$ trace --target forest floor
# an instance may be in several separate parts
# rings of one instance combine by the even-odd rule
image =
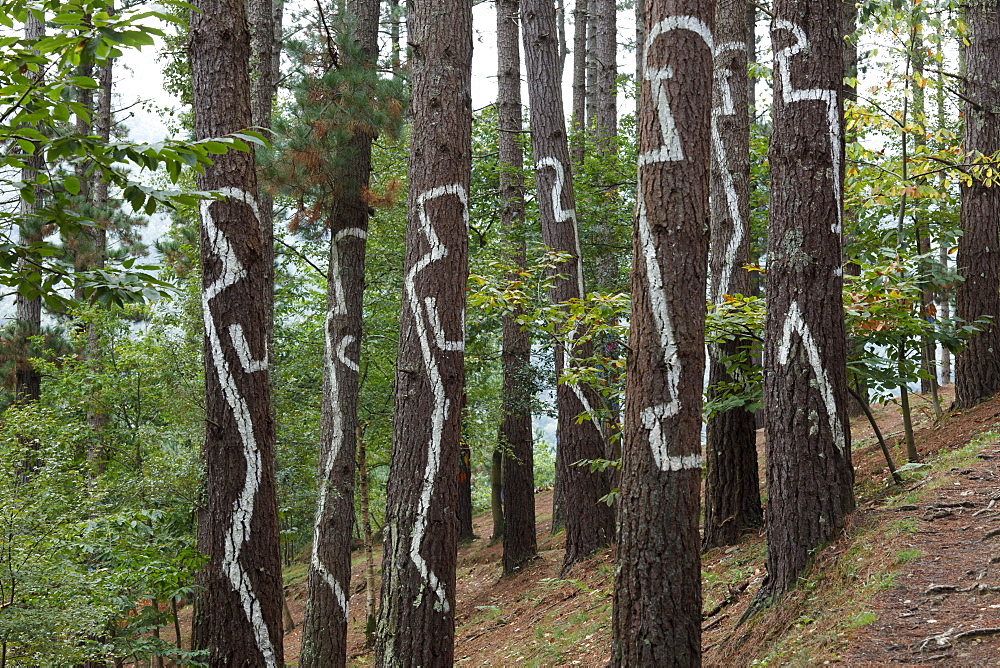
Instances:
[[[893,484],[877,442],[864,416],[851,421],[858,507],[844,532],[816,556],[801,585],[778,604],[737,625],[763,579],[765,547],[762,533],[748,535],[739,546],[712,550],[703,555],[704,664],[716,666],[781,665],[818,665],[829,663],[856,666],[883,664],[980,666],[1000,663],[1000,397],[966,412],[946,411],[953,400],[951,386],[941,391],[946,416],[935,424],[928,396],[911,394],[919,454],[926,466],[906,472],[903,486]],[[501,578],[501,543],[491,543],[492,519],[488,512],[475,518],[476,539],[459,547],[456,614],[456,663],[479,666],[607,665],[610,657],[614,550],[604,550],[560,577],[563,535],[551,536],[551,491],[536,495],[540,557],[510,578]],[[373,657],[364,645],[364,559],[356,552],[351,606],[349,665],[369,665]],[[898,402],[872,407],[898,467],[906,461]],[[286,570],[286,596],[293,620],[300,625],[305,606],[305,565]],[[298,627],[286,635],[286,663],[296,665],[301,637]]]

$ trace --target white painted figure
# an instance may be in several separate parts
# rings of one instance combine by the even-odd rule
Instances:
[[[211,207],[215,202],[206,200],[201,203],[201,212],[207,240],[209,253],[219,258],[222,266],[218,278],[204,290],[202,297],[203,316],[210,347],[210,355],[220,385],[234,417],[243,447],[246,469],[243,487],[240,494],[233,502],[232,517],[225,539],[222,569],[240,598],[244,611],[253,631],[256,643],[268,667],[276,666],[276,657],[262,613],[261,604],[253,589],[248,575],[239,562],[240,553],[248,538],[255,507],[255,497],[260,485],[262,464],[261,455],[256,442],[249,406],[237,387],[228,363],[225,358],[219,333],[210,309],[211,301],[221,293],[245,278],[247,274],[227,238],[215,224],[211,214]],[[266,370],[267,361],[253,361],[242,327],[233,323],[228,330],[245,374]],[[219,193],[249,206],[259,222],[259,208],[253,195],[241,190],[227,187],[219,189]]]

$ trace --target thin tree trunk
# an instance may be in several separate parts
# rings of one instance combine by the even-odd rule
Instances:
[[[503,485],[502,487],[504,453],[502,447],[498,447],[493,450],[490,473],[492,529],[491,541],[496,541],[504,538],[505,528],[505,520],[503,510]]]
[[[470,541],[474,539],[473,518],[471,450],[464,436],[460,448],[458,475],[458,501],[457,505],[458,525],[458,541]],[[497,517],[494,515],[494,532],[496,529]],[[502,512],[500,518],[501,526],[500,530],[502,535]],[[494,462],[497,455],[493,455]]]
[[[471,166],[471,106],[472,0],[414,0],[410,13],[408,32],[412,46],[410,65],[413,125],[409,169],[409,199],[403,293],[396,372],[393,451],[388,483],[381,601],[376,657],[378,666],[417,665],[451,665],[454,654],[454,613],[457,546],[456,496],[464,385],[464,320],[467,274],[468,194]]]
[[[617,135],[617,101],[616,90],[617,68],[617,6],[615,0],[592,0],[592,10],[591,21],[594,31],[593,55],[594,69],[593,94],[594,106],[594,133],[599,153],[606,157],[615,155],[615,139]]]
[[[500,441],[503,446],[502,473],[502,508],[504,519],[503,571],[509,574],[537,555],[535,511],[531,402],[534,383],[531,376],[529,335],[516,323],[524,310],[519,309],[513,313],[505,315],[502,324],[502,355],[503,381]],[[498,114],[501,216],[510,266],[521,269],[526,268],[525,213],[522,134],[523,124],[521,97],[521,64],[519,48],[519,0],[497,0],[498,80]]]
[[[700,440],[704,353],[704,301],[707,273],[713,58],[714,3],[685,0],[647,0],[644,14],[648,22],[639,57],[642,77],[638,105],[638,185],[632,280],[633,299],[626,389],[623,458],[618,510],[618,559],[613,610],[612,666],[696,666],[701,662],[701,581],[698,525],[702,461]]]
[[[956,289],[956,316],[967,323],[989,315],[993,320],[970,338],[955,359],[956,407],[965,409],[975,405],[1000,391],[1000,330],[1000,266],[998,242],[1000,235],[1000,186],[986,184],[982,177],[974,176],[971,184],[962,184],[961,226],[963,233],[958,242],[957,268],[965,280]],[[996,112],[1000,107],[1000,20],[997,0],[971,0],[966,6],[966,20],[969,30],[965,56],[965,128],[964,143],[966,151],[975,155],[989,156],[1000,150],[1000,116]]]
[[[206,488],[199,513],[198,548],[210,558],[197,580],[201,586],[194,623],[194,647],[207,650],[210,665],[283,666],[283,656],[278,516],[274,475],[274,436],[267,368],[267,298],[271,294],[256,197],[258,191],[252,153],[233,151],[217,157],[196,180],[200,190],[218,190],[226,196],[222,200],[204,202],[201,208],[202,303],[205,332],[206,436],[203,450]],[[252,124],[248,66],[250,43],[243,3],[232,0],[196,0],[191,16],[189,46],[194,95],[195,137],[201,139],[243,130]]]
[[[941,384],[946,385],[952,383],[952,358],[950,352],[947,348],[941,347]],[[951,291],[947,289],[942,289],[939,295],[939,300],[938,311],[940,315],[940,319],[946,322],[951,318]],[[942,239],[939,246],[939,260],[942,270],[947,270],[949,263],[947,244]]]
[[[854,507],[849,425],[846,413],[846,341],[842,302],[841,250],[844,160],[842,99],[844,70],[841,28],[841,0],[777,0],[771,34],[775,61],[774,126],[769,156],[772,173],[771,217],[768,237],[767,308],[764,354],[764,398],[768,493],[766,578],[757,599],[758,604],[777,598],[794,586],[807,564],[812,551],[834,536]]]
[[[570,259],[554,271],[562,277],[556,280],[550,294],[552,302],[562,303],[585,297],[571,168],[563,112],[561,82],[556,75],[558,45],[555,40],[555,13],[551,0],[524,0],[521,5],[522,31],[525,53],[537,198],[539,205],[543,241],[549,248],[569,255]],[[604,458],[606,453],[598,417],[591,412],[597,398],[587,387],[560,383],[556,390],[558,415],[557,475],[563,488],[566,535],[565,569],[609,543],[613,537],[613,517],[611,509],[598,500],[610,491],[608,476],[600,472],[591,473],[588,468],[575,465],[577,461]],[[589,357],[590,347],[581,345],[569,350],[557,343],[555,354],[555,373],[559,379],[574,356]],[[578,420],[585,413],[590,413],[593,419]]]
[[[366,241],[370,208],[364,198],[371,174],[372,134],[359,129],[345,142],[344,153],[350,160],[342,176],[342,187],[330,213],[330,239],[324,355],[324,384],[318,478],[319,486],[307,587],[307,602],[302,631],[301,665],[305,667],[341,666],[346,664],[348,609],[350,594],[352,532],[354,520],[354,494],[360,349],[362,328]],[[354,38],[362,55],[362,62],[344,62],[342,66],[363,69],[376,67],[379,12],[379,0],[348,0],[345,10],[353,24]]]
[[[359,424],[356,437],[360,494],[360,506],[365,556],[365,629],[366,648],[374,647],[377,621],[375,582],[376,582],[376,568],[373,553],[373,535],[370,508],[369,479],[365,445]]]
[[[585,159],[585,137],[588,129],[586,124],[587,114],[587,64],[588,60],[587,35],[589,16],[588,0],[575,0],[573,13],[574,23],[572,99],[572,106],[571,127],[575,137],[571,148],[572,160],[579,169]]]
[[[716,29],[715,84],[713,96],[712,158],[710,247],[710,297],[717,307],[723,305],[727,294],[750,294],[750,275],[742,267],[749,263],[750,235],[749,214],[750,144],[749,93],[746,39],[748,26],[745,0],[719,0],[716,6]],[[710,416],[706,431],[706,465],[703,549],[736,544],[745,533],[763,525],[758,476],[755,418],[753,412],[738,407]],[[744,337],[709,346],[710,362],[709,385],[739,383],[742,379],[730,375],[721,360],[752,349],[752,342]]]
[[[35,217],[35,209],[41,205],[42,188],[35,188],[33,203],[21,198],[19,203],[20,225],[18,231],[18,242],[20,246],[27,246],[42,240],[41,221]],[[37,401],[40,397],[41,389],[41,375],[25,356],[16,360],[15,400],[22,403]],[[25,340],[26,353],[28,348],[27,339],[39,333],[41,326],[41,298],[29,299],[19,292],[15,296],[16,317]],[[27,165],[22,171],[22,180],[26,183],[33,183],[44,166],[44,158],[40,153],[41,145],[36,143],[33,155],[26,160]],[[45,24],[33,12],[29,12],[25,22],[25,37],[30,40],[37,40],[45,36]],[[19,272],[24,272],[27,268],[21,260],[18,265]],[[28,445],[37,450],[37,443],[33,438]],[[29,462],[29,469],[34,467],[35,462]]]

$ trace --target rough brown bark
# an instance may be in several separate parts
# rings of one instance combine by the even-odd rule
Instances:
[[[701,646],[700,552],[698,527],[702,460],[700,438],[704,351],[704,302],[707,269],[713,56],[714,2],[698,0],[646,0],[644,14],[647,21],[639,58],[642,77],[638,105],[639,173],[632,282],[633,303],[626,389],[622,471],[618,504],[618,564],[613,611],[612,666],[692,666],[700,664]]]
[[[842,302],[841,247],[843,196],[843,54],[840,0],[778,0],[771,34],[775,52],[774,126],[769,157],[772,171],[771,219],[768,237],[767,310],[764,353],[768,499],[767,528],[767,576],[757,600],[763,602],[792,588],[806,566],[812,550],[822,545],[841,527],[854,505],[849,425],[846,415],[846,349]]]
[[[574,164],[581,165],[585,156],[585,144],[587,109],[587,34],[589,18],[588,7],[588,0],[576,0],[573,11],[574,27],[573,52],[572,107],[571,123],[576,137],[571,148],[572,157]]]
[[[502,328],[502,365],[503,369],[502,418],[499,437],[504,448],[502,476],[504,526],[503,569],[507,575],[537,555],[535,514],[531,393],[534,386],[530,368],[530,338],[515,321],[523,313],[519,310],[504,317]],[[498,80],[498,113],[501,215],[511,266],[526,268],[526,252],[524,236],[525,211],[522,137],[523,123],[521,100],[521,64],[519,46],[519,0],[497,0]]]
[[[557,71],[558,46],[555,39],[555,13],[551,0],[524,0],[521,5],[522,33],[524,43],[537,197],[539,204],[543,241],[549,248],[568,254],[571,259],[557,268],[556,272],[565,278],[557,279],[549,295],[554,303],[584,298],[583,281],[571,169],[563,112],[561,84]],[[573,464],[584,459],[597,459],[606,457],[605,442],[597,419],[577,420],[596,404],[596,398],[584,387],[559,383],[557,389],[557,475],[563,488],[566,531],[565,568],[585,558],[595,550],[608,544],[613,536],[613,516],[610,507],[597,501],[611,491],[608,476]],[[590,352],[584,347],[568,351],[558,344],[555,353],[555,376],[560,377],[574,354],[585,356]]]
[[[348,141],[349,162],[342,176],[342,187],[330,213],[330,239],[324,355],[324,378],[318,472],[319,488],[308,577],[308,596],[302,632],[301,664],[308,667],[342,666],[346,664],[348,607],[350,588],[358,398],[358,381],[369,207],[362,196],[370,181],[372,135],[359,130]],[[350,67],[363,68],[376,66],[379,10],[378,0],[349,0],[345,8],[364,62],[344,64]]]
[[[713,103],[710,256],[710,298],[717,305],[724,303],[726,294],[750,294],[750,275],[741,268],[750,261],[749,189],[750,163],[749,77],[747,71],[747,14],[745,0],[718,0],[716,7],[716,47]],[[736,544],[743,534],[763,524],[759,487],[754,413],[738,407],[711,416],[707,422],[706,439],[706,465],[703,549]],[[719,360],[750,349],[752,342],[742,337],[710,346],[710,385],[738,382]]]
[[[994,320],[972,337],[955,357],[956,407],[969,408],[1000,391],[1000,293],[1000,264],[998,244],[1000,237],[1000,186],[987,186],[980,178],[974,178],[971,185],[962,184],[961,226],[963,233],[958,242],[957,268],[965,280],[956,289],[956,316],[968,323],[988,315]],[[966,5],[966,20],[969,30],[965,56],[965,99],[965,120],[964,149],[974,155],[990,156],[1000,150],[1000,17],[997,0],[973,0]]]
[[[194,647],[209,649],[209,665],[283,666],[282,587],[279,553],[279,530],[274,479],[274,427],[271,415],[266,353],[266,299],[270,293],[256,197],[257,185],[252,153],[233,151],[218,157],[197,179],[199,190],[218,190],[226,197],[201,205],[202,302],[205,331],[206,435],[203,451],[206,488],[199,513],[198,549],[210,557],[198,580],[201,585],[193,631]],[[196,0],[190,23],[189,49],[193,80],[196,139],[218,136],[250,127],[249,36],[243,3],[237,0]]]
[[[594,64],[593,98],[594,104],[594,126],[593,131],[601,155],[610,156],[614,154],[614,139],[617,134],[616,80],[617,74],[617,8],[615,0],[592,0],[591,22],[594,28],[593,60]]]
[[[370,508],[369,479],[365,446],[360,425],[357,431],[357,449],[359,488],[359,501],[362,525],[362,533],[365,556],[365,629],[366,647],[370,648],[374,646],[377,621],[376,598],[375,584],[376,580],[376,568],[373,554],[374,544]]]
[[[499,540],[504,537],[505,527],[503,508],[503,498],[502,473],[504,457],[503,446],[493,449],[491,460],[490,476],[492,528],[491,541]],[[472,533],[470,520],[470,538]]]
[[[471,83],[472,21],[471,0],[414,0],[409,16],[410,60],[413,126],[409,168],[409,201],[399,346],[397,357],[393,449],[387,494],[382,590],[376,657],[378,666],[415,665],[451,665],[454,651],[454,612],[457,547],[456,486],[462,415],[465,289],[467,280],[468,191],[471,165]]]

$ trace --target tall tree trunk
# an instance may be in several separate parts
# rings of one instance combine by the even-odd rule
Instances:
[[[403,292],[396,374],[393,452],[388,483],[381,601],[376,658],[377,666],[416,665],[451,665],[454,651],[454,610],[457,549],[456,488],[462,417],[465,294],[467,278],[468,191],[471,167],[471,96],[472,0],[414,0],[409,16],[413,125],[409,169],[409,198]]]
[[[531,377],[529,336],[516,322],[523,313],[520,309],[504,316],[502,327],[502,362],[503,374],[501,440],[504,450],[502,465],[502,504],[504,519],[503,572],[508,575],[537,555],[535,512],[531,396],[534,385]],[[523,124],[521,97],[521,65],[519,49],[519,0],[497,0],[498,89],[498,114],[501,216],[509,260],[512,267],[526,268],[525,213],[522,134]]]
[[[250,65],[251,87],[251,115],[253,125],[265,132],[271,128],[272,104],[276,94],[280,72],[280,60],[282,33],[283,0],[246,0],[251,39],[251,60]],[[265,259],[266,282],[274,286],[274,261],[273,198],[265,188],[259,188],[257,195],[260,211],[260,221]],[[273,293],[266,300],[267,346],[270,361],[273,357],[273,322],[274,302]]]
[[[588,57],[587,40],[589,17],[589,11],[588,0],[575,0],[573,13],[574,23],[573,58],[572,103],[571,129],[576,134],[571,149],[572,159],[575,165],[581,166],[584,160],[587,128],[587,69]]]
[[[941,384],[946,385],[952,383],[952,358],[950,352],[947,348],[941,347],[941,366],[940,370],[941,380]],[[939,296],[938,312],[941,320],[947,322],[951,316],[951,291],[948,289],[942,289]],[[949,263],[949,256],[946,242],[941,239],[939,249],[939,260],[942,270],[947,270]]]
[[[563,111],[561,81],[556,75],[558,48],[555,39],[555,13],[551,0],[524,0],[521,5],[522,31],[526,60],[532,142],[535,159],[535,180],[544,243],[551,249],[568,254],[571,259],[554,271],[564,278],[557,279],[550,293],[553,302],[564,302],[585,297],[572,178]],[[583,459],[597,459],[606,457],[605,444],[597,416],[581,422],[579,416],[590,412],[597,399],[586,387],[559,383],[557,387],[557,474],[563,487],[566,530],[564,569],[585,558],[595,550],[608,544],[613,538],[613,516],[610,507],[598,501],[610,491],[608,476],[574,464]],[[583,345],[569,351],[557,343],[555,354],[555,373],[559,379],[574,355],[587,356],[590,351]]]
[[[750,275],[741,268],[749,262],[750,235],[749,214],[750,147],[749,80],[747,65],[747,14],[744,0],[718,0],[716,7],[715,85],[713,95],[712,160],[710,245],[710,297],[717,306],[724,304],[726,294],[750,294]],[[758,474],[754,413],[738,407],[710,416],[706,432],[706,468],[703,549],[736,544],[744,533],[763,524]],[[721,360],[752,348],[751,340],[738,337],[724,343],[710,346],[710,387],[719,383],[737,383],[743,380],[730,375]]]
[[[768,237],[767,314],[764,349],[767,462],[768,500],[767,527],[767,576],[758,597],[759,603],[790,590],[804,570],[812,550],[822,545],[841,528],[854,505],[849,426],[846,414],[846,337],[843,317],[841,259],[844,159],[842,101],[844,68],[841,29],[841,0],[778,0],[771,35],[775,50],[774,126],[769,157],[772,171],[771,219]]]
[[[41,386],[41,375],[26,356],[16,360],[15,400],[24,403],[35,401],[40,398]],[[35,208],[41,205],[42,188],[35,188],[35,194],[33,203],[21,198],[19,204],[20,222],[18,242],[22,247],[42,241],[41,221],[35,217]],[[41,298],[29,299],[19,292],[15,298],[16,317],[27,345],[27,338],[37,334],[41,327]],[[40,145],[36,143],[33,155],[27,159],[27,165],[22,171],[22,180],[26,183],[34,182],[38,174],[44,167],[44,159],[40,152]],[[25,23],[25,37],[30,40],[36,40],[45,36],[45,22],[33,13],[29,11]],[[28,268],[22,260],[19,264],[19,271],[25,272]],[[32,447],[38,448],[36,442],[32,439]]]
[[[707,269],[713,63],[714,2],[690,0],[646,0],[646,33],[639,54],[642,77],[638,105],[638,185],[632,281],[633,304],[625,404],[625,427],[618,515],[618,558],[613,611],[612,666],[666,665],[699,666],[701,653],[701,583],[698,527],[702,460],[700,439],[704,354],[704,300]]]
[[[600,154],[607,157],[616,154],[614,142],[617,132],[616,82],[617,74],[617,6],[615,0],[593,0],[591,21],[594,28],[593,58],[594,66],[593,96],[594,104],[594,133]]]
[[[274,436],[266,356],[267,314],[265,305],[271,292],[261,231],[253,153],[232,151],[219,157],[196,178],[199,189],[221,191],[225,199],[203,202],[201,209],[202,302],[205,333],[206,433],[203,456],[206,467],[204,501],[199,513],[198,548],[210,558],[198,579],[201,587],[194,624],[194,647],[208,649],[210,665],[283,666],[282,585],[279,553],[279,530],[274,475]],[[190,23],[189,51],[192,71],[196,139],[201,139],[239,131],[252,125],[248,68],[249,36],[243,3],[236,0],[196,0]]]
[[[958,242],[957,268],[965,280],[956,289],[956,316],[968,323],[988,315],[994,320],[970,338],[955,360],[956,406],[967,409],[1000,391],[1000,324],[996,320],[1000,315],[1000,264],[998,244],[1000,237],[1000,186],[986,184],[982,178],[974,177],[970,185],[962,184],[961,226],[963,233]],[[965,100],[965,150],[975,155],[989,156],[1000,150],[1000,19],[997,0],[971,0],[966,6],[966,20],[969,30],[965,55],[966,61],[964,94]]]
[[[301,663],[309,667],[342,666],[346,664],[348,609],[350,592],[352,530],[353,526],[359,367],[365,273],[365,257],[369,207],[363,195],[370,182],[372,135],[360,129],[348,141],[344,151],[349,161],[343,175],[343,187],[330,215],[330,239],[324,355],[324,383],[318,477],[319,487],[308,576],[306,613],[303,621]],[[348,0],[345,10],[354,30],[354,39],[363,58],[362,62],[343,63],[343,67],[376,68],[379,12],[379,0]]]

